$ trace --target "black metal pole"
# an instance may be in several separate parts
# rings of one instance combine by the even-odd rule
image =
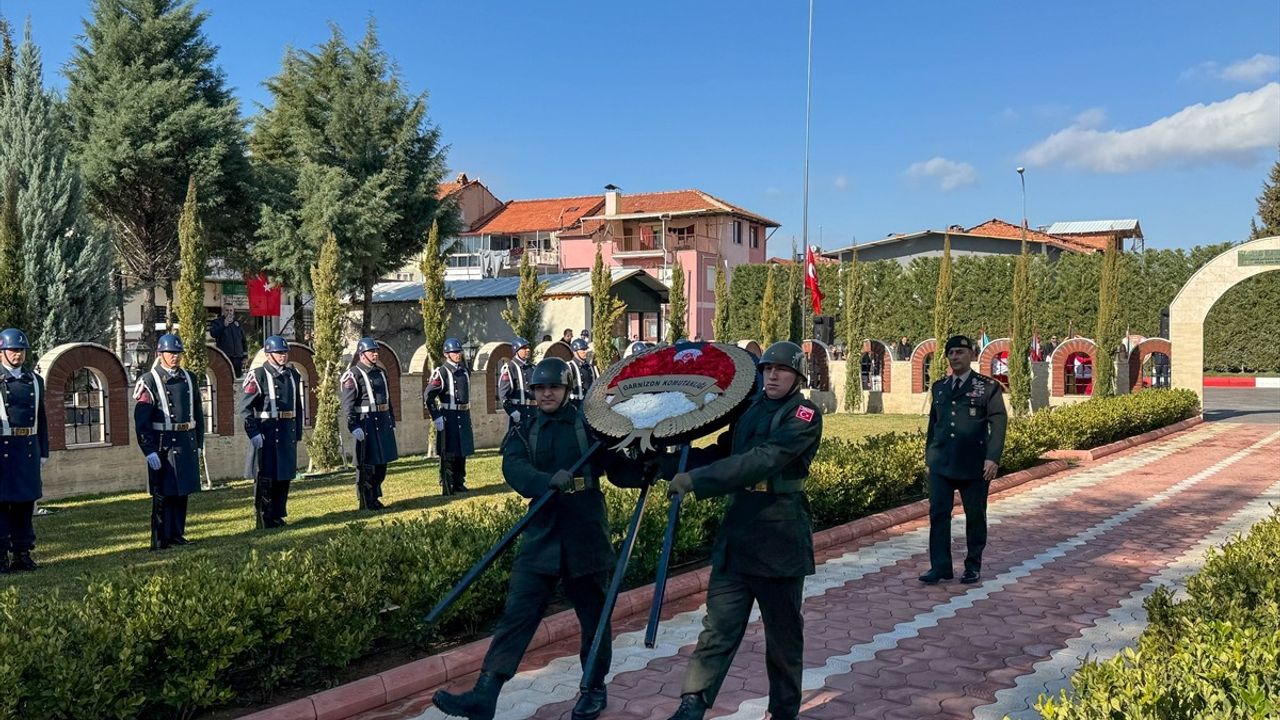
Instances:
[[[646,484],[641,490],[629,525],[628,532],[621,549],[588,656],[583,668],[583,684],[588,683],[596,664],[600,649],[605,639],[606,631],[634,545],[650,486]]]
[[[675,534],[678,525],[682,499],[681,495],[670,498],[667,523],[664,534],[663,544],[655,578],[654,593],[644,639],[644,647],[652,649],[655,645],[664,598]],[[687,467],[690,445],[687,443],[682,446],[677,472],[684,472]]]
[[[510,545],[554,494],[556,490],[549,490],[535,499],[526,512],[499,540],[433,608],[424,618],[424,623],[428,626],[433,625],[445,611],[450,606],[483,574]],[[603,443],[596,440],[569,470],[571,474],[577,471]]]

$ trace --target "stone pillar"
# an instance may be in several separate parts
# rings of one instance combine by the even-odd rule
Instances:
[[[1030,365],[1031,369],[1031,389],[1030,396],[1032,411],[1038,411],[1049,406],[1050,368],[1050,363],[1046,361],[1031,361]]]
[[[1122,357],[1117,355],[1114,361],[1114,394],[1119,395],[1130,393],[1131,387],[1129,380],[1129,360],[1127,355]]]

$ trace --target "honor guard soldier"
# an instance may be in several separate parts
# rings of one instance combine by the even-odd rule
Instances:
[[[289,487],[297,472],[297,442],[302,439],[304,418],[301,376],[289,363],[289,344],[282,336],[269,336],[264,345],[267,360],[264,364],[247,372],[242,383],[243,393],[240,409],[246,434],[250,439],[253,470],[256,526],[260,529],[279,527],[285,524]]]
[[[967,551],[961,583],[977,583],[980,579],[981,559],[987,538],[986,508],[989,483],[996,475],[1004,445],[1007,417],[1000,384],[992,378],[972,371],[971,366],[976,350],[971,338],[954,335],[946,341],[945,350],[951,375],[934,382],[931,388],[932,398],[926,438],[930,515],[929,551],[930,570],[918,578],[922,583],[933,584],[953,578],[951,547],[951,517],[955,492],[959,490],[965,515]]]
[[[599,448],[575,475],[568,471],[589,448],[590,440],[581,411],[567,399],[571,376],[568,364],[559,358],[547,358],[538,363],[530,378],[537,400],[537,411],[525,413],[519,425],[507,434],[502,447],[504,477],[511,487],[531,501],[553,488],[558,493],[535,515],[525,530],[513,565],[504,612],[497,626],[474,689],[464,693],[437,692],[432,701],[445,714],[476,720],[492,720],[501,686],[514,675],[559,583],[575,610],[581,629],[580,658],[584,665],[604,606],[608,571],[615,565],[604,498],[599,487],[600,472],[619,487],[641,487],[647,482],[643,468],[647,463],[631,461],[618,452]],[[574,720],[595,720],[608,704],[604,681],[611,663],[610,642],[603,642],[592,677],[582,677],[579,697],[570,717]]]
[[[437,431],[437,446],[440,456],[440,480],[443,496],[466,491],[466,457],[474,452],[474,442],[469,407],[469,373],[463,361],[461,342],[454,338],[447,338],[443,345],[444,364],[434,369],[424,396],[424,403]]]
[[[198,383],[192,374],[178,365],[184,349],[181,340],[173,333],[160,336],[157,345],[158,358],[150,370],[139,377],[134,390],[135,407],[134,412],[135,431],[148,468],[148,490],[152,497],[151,532],[151,550],[191,544],[185,537],[188,496],[200,490],[200,456],[204,442],[204,421]]]
[[[785,341],[772,344],[760,357],[763,391],[712,447],[691,450],[688,471],[674,475],[669,486],[675,496],[693,492],[700,498],[730,496],[730,501],[714,544],[704,624],[683,683],[681,704],[670,720],[700,720],[714,703],[743,636],[753,604],[759,603],[765,634],[770,717],[776,720],[795,720],[800,709],[803,651],[802,593],[804,577],[814,573],[811,515],[804,489],[809,467],[818,449],[822,430],[821,411],[800,393],[807,381],[804,352],[799,345]]]
[[[25,333],[13,327],[0,332],[0,363],[3,367],[0,377],[0,573],[33,570],[37,567],[30,554],[35,540],[33,517],[35,503],[42,495],[41,468],[49,457],[48,420],[43,402],[46,396],[44,379],[33,371],[24,370],[23,366],[29,345]]]
[[[517,336],[512,343],[514,357],[507,361],[500,370],[497,389],[497,398],[510,420],[508,427],[517,426],[521,421],[523,415],[529,414],[534,405],[534,396],[528,380],[534,366],[531,360],[531,349],[528,340]]]
[[[575,356],[569,364],[572,374],[573,385],[569,397],[580,409],[598,373],[592,363],[588,358],[589,350],[589,342],[583,338],[572,340],[571,347]]]
[[[347,426],[355,441],[355,455],[357,466],[357,496],[360,509],[381,509],[385,506],[380,500],[387,465],[398,458],[397,443],[394,433],[395,423],[387,378],[383,369],[378,365],[379,347],[376,340],[366,337],[359,340],[356,350],[357,361],[340,377],[341,406],[347,419]]]

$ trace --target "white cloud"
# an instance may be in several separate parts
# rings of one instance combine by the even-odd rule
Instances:
[[[842,174],[835,177],[833,181],[833,184],[836,189],[841,191],[846,190],[849,186],[849,181],[846,175]]]
[[[1104,109],[1097,107],[1084,110],[1076,116],[1073,122],[1073,127],[1092,128],[1097,128],[1104,124],[1106,120],[1106,113]]]
[[[1215,61],[1207,61],[1183,72],[1180,79],[1187,80],[1206,78],[1242,83],[1256,83],[1273,79],[1280,71],[1280,57],[1257,52],[1254,56],[1225,65]]]
[[[1221,162],[1253,162],[1261,151],[1271,151],[1280,141],[1280,83],[1272,82],[1257,90],[1241,93],[1229,99],[1209,104],[1195,104],[1141,127],[1128,130],[1100,130],[1084,125],[1075,124],[1050,136],[1022,153],[1022,161],[1031,166],[1065,166],[1106,173],[1136,172],[1166,165],[1200,165]]]
[[[977,183],[978,176],[974,167],[967,163],[954,161],[943,157],[938,156],[926,161],[913,163],[905,172],[908,177],[918,180],[937,180],[943,191],[947,192],[964,187],[971,186]]]

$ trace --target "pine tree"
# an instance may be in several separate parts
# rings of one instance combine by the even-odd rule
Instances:
[[[860,365],[862,342],[864,337],[865,311],[865,296],[860,277],[861,272],[855,248],[851,261],[844,272],[843,323],[843,335],[846,348],[846,374],[844,411],[851,413],[856,412],[862,408],[862,391]]]
[[[308,288],[308,268],[315,263],[320,246],[331,231],[340,237],[343,257],[340,287],[362,297],[362,334],[370,330],[373,284],[385,274],[400,267],[422,248],[422,239],[435,221],[441,238],[453,237],[461,229],[456,204],[437,198],[436,189],[445,171],[444,150],[439,131],[428,123],[426,93],[409,94],[403,86],[397,68],[381,47],[372,21],[360,43],[350,46],[335,25],[330,40],[313,51],[288,50],[280,73],[266,82],[273,101],[255,118],[250,143],[256,168],[265,180],[264,202],[254,255],[262,265],[294,287]]]
[[[604,371],[618,361],[618,351],[612,342],[615,332],[615,326],[625,310],[625,304],[611,294],[612,284],[612,273],[603,261],[601,247],[597,242],[595,260],[593,265],[591,278],[592,284],[591,298],[592,302],[592,330],[594,359],[598,368]]]
[[[1031,370],[1028,351],[1034,339],[1031,333],[1034,324],[1032,291],[1030,273],[1031,260],[1025,240],[1021,244],[1021,252],[1015,263],[1011,300],[1011,347],[1008,359],[1008,372],[1011,410],[1018,417],[1030,411],[1031,384]]]
[[[197,197],[197,182],[193,175],[189,181],[187,195],[178,227],[180,250],[180,271],[175,290],[176,313],[179,325],[179,331],[185,350],[182,356],[182,366],[193,373],[199,382],[204,383],[208,366],[206,339],[206,313],[204,305],[204,279],[207,272],[207,253]]]
[[[44,89],[41,59],[28,22],[18,54],[10,92],[0,98],[0,179],[15,171],[18,178],[18,217],[24,240],[23,278],[28,295],[28,338],[37,357],[60,343],[75,341],[103,342],[109,325],[114,296],[111,283],[103,281],[110,276],[112,261],[110,245],[101,233],[93,232],[83,211],[78,169],[67,159],[67,131],[56,98]]]
[[[948,233],[944,237],[943,253],[939,266],[933,316],[933,333],[936,343],[936,349],[933,354],[929,377],[933,381],[946,377],[948,366],[945,350],[945,344],[954,331],[956,325],[954,317],[954,290],[952,284],[952,265],[950,237]]]
[[[424,295],[420,302],[425,344],[430,367],[440,367],[444,360],[442,348],[449,325],[449,313],[446,306],[445,289],[445,261],[440,243],[438,222],[433,222],[428,233],[419,268],[423,278]]]
[[[339,448],[339,419],[340,407],[338,384],[342,371],[342,322],[343,312],[340,283],[341,261],[337,237],[331,233],[321,248],[319,263],[311,272],[311,284],[315,297],[314,359],[319,379],[315,428],[308,444],[310,467],[313,471],[338,467],[343,463]]]
[[[673,344],[678,340],[686,338],[687,328],[688,305],[685,290],[685,273],[677,254],[671,270],[671,281],[669,297],[669,309],[667,327],[667,342]]]
[[[23,240],[17,212],[18,188],[16,173],[10,172],[6,179],[3,192],[3,200],[0,204],[0,328],[25,328],[25,312],[27,304],[22,276]]]
[[[536,344],[541,332],[541,318],[545,292],[550,283],[538,279],[537,269],[531,260],[529,251],[522,255],[519,271],[520,281],[517,290],[516,305],[514,306],[508,301],[505,310],[501,311],[500,316],[512,329],[515,334],[528,340],[532,346]]]
[[[201,31],[208,14],[196,11],[193,3],[180,0],[93,0],[82,38],[67,66],[69,108],[73,127],[72,150],[82,172],[88,211],[104,225],[131,289],[143,291],[142,343],[150,347],[154,341],[155,289],[174,278],[178,257],[177,227],[190,176],[197,177],[203,217],[215,252],[226,257],[245,247],[255,213],[250,212],[252,192],[243,128],[237,103],[215,63],[216,49]]]
[[[12,37],[12,28],[4,17],[0,15],[0,99],[7,95],[14,78],[16,59]]]
[[[768,269],[760,312],[760,323],[759,327],[761,348],[766,348],[779,339],[778,328],[778,321],[779,317],[776,286],[776,266],[770,265]]]
[[[730,293],[725,271],[723,260],[718,260],[716,266],[714,289],[716,299],[713,318],[713,332],[715,341],[726,343],[730,342],[730,329],[732,320],[731,313]]]
[[[1111,397],[1114,393],[1115,369],[1115,353],[1122,339],[1123,331],[1119,321],[1119,269],[1120,251],[1114,244],[1110,244],[1105,251],[1099,289],[1098,311],[1094,335],[1098,346],[1097,359],[1094,370],[1093,395],[1097,397]]]
[[[1250,239],[1280,235],[1280,159],[1276,160],[1271,169],[1268,181],[1264,181],[1263,190],[1257,199],[1258,211],[1258,216],[1262,221],[1261,227],[1251,220],[1251,230]]]

